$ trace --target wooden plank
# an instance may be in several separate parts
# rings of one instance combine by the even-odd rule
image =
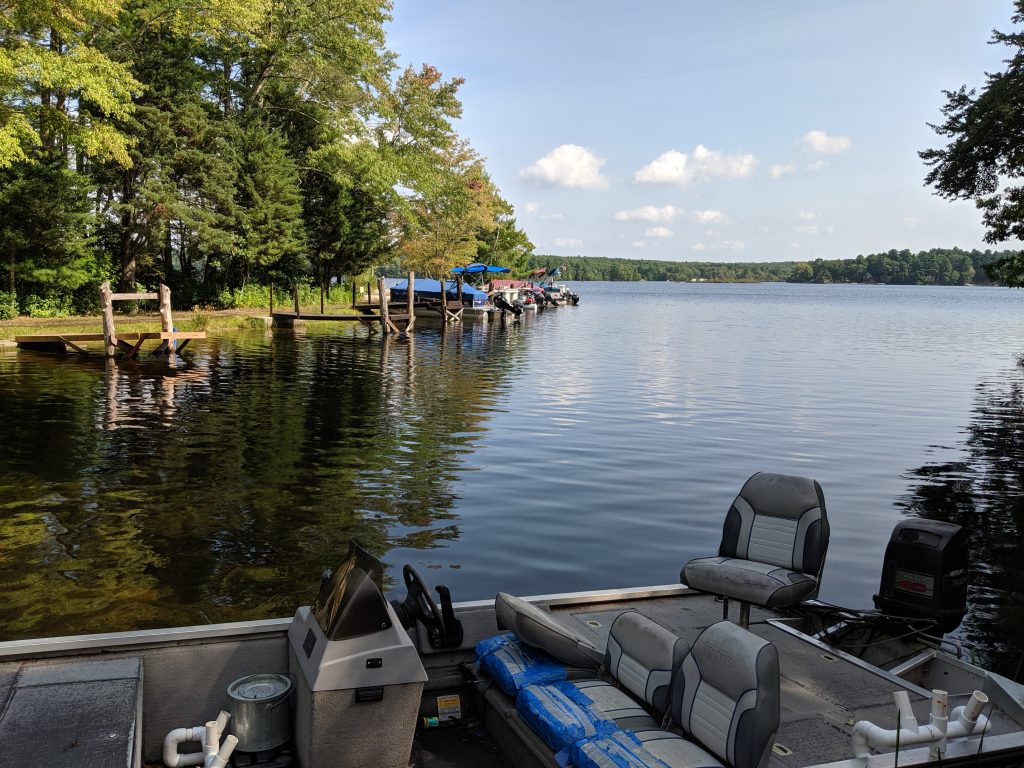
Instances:
[[[105,353],[107,357],[115,357],[117,349],[117,339],[114,322],[113,313],[112,290],[109,281],[105,281],[100,288],[100,296],[103,324],[103,329],[105,344]]]
[[[157,300],[160,298],[158,293],[112,293],[110,297],[112,301],[152,300]]]
[[[75,333],[77,334],[15,336],[15,341],[28,343],[37,342],[79,342],[104,341],[106,337],[104,333]],[[119,334],[118,338],[122,340],[131,341],[155,339],[169,340],[186,339],[206,339],[206,332],[129,332]]]

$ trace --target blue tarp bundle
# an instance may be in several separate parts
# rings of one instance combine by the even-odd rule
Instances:
[[[670,768],[667,764],[657,758],[643,747],[639,740],[629,731],[620,730],[612,734],[578,742],[570,748],[569,755],[572,765],[578,768]]]
[[[522,689],[516,699],[516,709],[520,716],[556,754],[565,751],[560,762],[564,763],[569,749],[580,740],[609,735],[619,730],[614,722],[602,716],[593,706],[593,701],[571,683],[564,681],[541,685],[532,685]]]
[[[526,686],[565,680],[566,672],[562,665],[542,651],[525,645],[514,634],[509,633],[480,641],[476,647],[476,658],[481,667],[499,686],[508,696],[515,697],[520,690]]]

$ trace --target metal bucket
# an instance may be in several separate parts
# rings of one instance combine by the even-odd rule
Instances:
[[[287,700],[293,689],[292,681],[283,675],[266,673],[250,675],[234,681],[226,688],[230,700],[229,711],[231,715],[232,732],[239,740],[237,749],[248,752],[256,752],[271,749],[285,743],[291,736],[291,719]]]

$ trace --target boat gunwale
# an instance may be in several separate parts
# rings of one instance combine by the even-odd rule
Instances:
[[[81,653],[134,647],[221,640],[261,635],[286,635],[293,617],[282,618],[165,628],[0,641],[0,661],[11,660],[63,653]],[[558,606],[623,601],[688,593],[699,595],[681,584],[546,594],[522,597],[529,602]],[[458,611],[493,608],[494,598],[453,603],[453,608]]]

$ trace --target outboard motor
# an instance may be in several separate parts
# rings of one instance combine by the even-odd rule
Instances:
[[[314,605],[299,607],[288,632],[289,668],[295,679],[295,745],[302,768],[360,768],[369,764],[386,768],[405,768],[409,762],[423,687],[428,678],[415,646],[392,607],[383,596],[380,586],[384,570],[381,562],[352,541],[347,558],[330,575],[326,574]]]
[[[875,606],[886,615],[934,621],[940,632],[946,633],[958,628],[966,612],[969,553],[967,537],[961,526],[934,520],[915,519],[901,521],[894,529],[886,550],[879,592],[874,598]]]
[[[517,319],[521,315],[523,311],[522,307],[513,305],[501,294],[497,294],[492,298],[492,302],[501,312],[511,311]]]

